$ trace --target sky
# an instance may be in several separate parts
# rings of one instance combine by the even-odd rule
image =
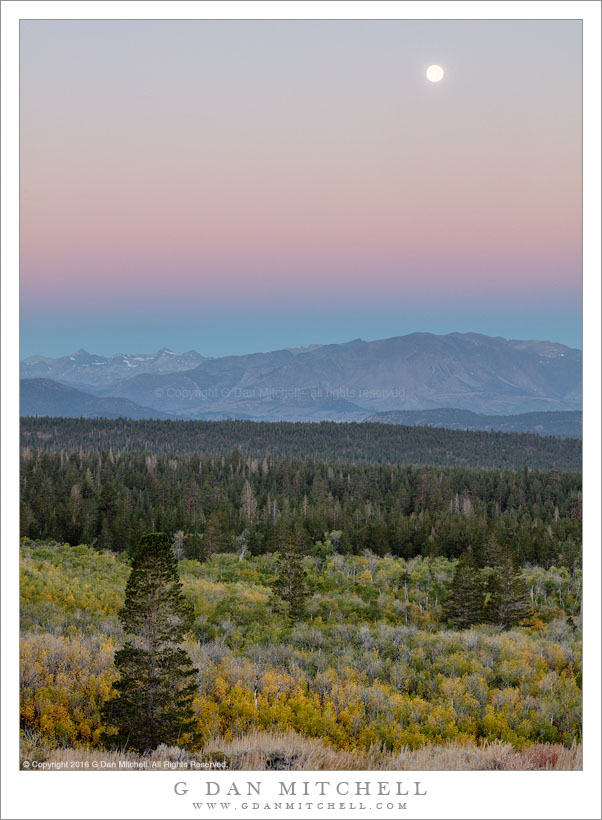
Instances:
[[[35,353],[59,357],[82,347],[93,353],[151,352],[162,347],[217,356],[356,339],[374,340],[414,332],[477,332],[509,338],[546,339],[581,348],[581,22],[576,20],[420,21],[93,21],[21,21],[20,226],[21,358]],[[433,62],[444,67],[444,79],[434,85],[424,72]]]

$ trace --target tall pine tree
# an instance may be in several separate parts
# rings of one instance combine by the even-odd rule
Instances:
[[[294,622],[303,618],[305,614],[305,603],[309,593],[307,577],[303,565],[304,554],[302,541],[298,536],[295,540],[289,539],[281,548],[278,563],[278,575],[272,586],[274,592],[284,601],[286,613],[289,619]]]
[[[511,543],[507,542],[500,548],[498,560],[493,573],[489,581],[491,595],[488,605],[488,620],[507,628],[514,626],[528,616],[531,610],[528,586],[526,582],[522,577]]]
[[[105,704],[103,711],[104,721],[117,732],[104,738],[111,745],[128,748],[141,752],[155,748],[161,743],[184,746],[193,745],[196,739],[192,703],[197,687],[197,672],[181,645],[184,635],[192,623],[192,608],[183,596],[176,560],[168,536],[163,533],[153,533],[142,537],[133,556],[132,568],[126,587],[125,605],[119,614],[126,636],[126,643],[114,656],[120,678],[115,685],[117,694]]]
[[[481,579],[472,550],[469,548],[462,553],[457,563],[453,578],[449,587],[447,600],[444,607],[444,616],[449,623],[460,629],[469,627],[484,620],[483,599],[483,593]]]

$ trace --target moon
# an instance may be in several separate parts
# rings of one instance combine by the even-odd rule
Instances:
[[[434,64],[428,67],[426,71],[426,76],[429,81],[435,83],[439,82],[444,76],[444,71],[442,67],[438,65]]]

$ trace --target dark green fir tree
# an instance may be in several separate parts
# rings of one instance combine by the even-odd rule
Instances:
[[[278,560],[277,577],[272,586],[273,591],[283,601],[286,614],[291,621],[295,622],[305,617],[306,601],[309,594],[308,580],[303,565],[304,551],[302,541],[298,538],[287,540],[281,548]]]
[[[522,577],[511,543],[507,542],[499,550],[499,557],[488,585],[491,593],[487,609],[488,613],[487,620],[507,628],[517,625],[530,614],[531,608],[528,585]]]
[[[133,557],[132,567],[126,588],[125,604],[119,614],[126,636],[125,645],[115,653],[115,663],[121,677],[115,684],[116,695],[106,703],[103,709],[104,720],[109,728],[105,740],[108,745],[144,752],[161,744],[191,746],[197,742],[192,704],[197,687],[196,681],[198,673],[181,644],[185,633],[192,624],[193,609],[183,596],[176,560],[168,536],[162,532],[142,536]]]
[[[444,617],[451,624],[460,629],[469,627],[484,620],[483,599],[484,599],[481,578],[472,550],[469,548],[463,552],[459,558],[448,592],[447,599],[444,606]]]

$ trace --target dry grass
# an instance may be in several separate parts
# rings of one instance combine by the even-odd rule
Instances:
[[[273,733],[254,731],[228,742],[216,737],[208,742],[203,751],[210,754],[221,752],[230,758],[232,769],[249,770],[345,770],[379,768],[378,761],[380,754],[369,752],[365,755],[345,750],[337,751],[319,739],[303,737],[294,732],[282,733]]]
[[[283,733],[253,732],[227,742],[222,738],[215,738],[208,742],[201,752],[189,753],[177,747],[160,746],[151,753],[145,755],[73,748],[48,749],[36,745],[34,737],[23,738],[21,753],[22,767],[24,761],[37,761],[37,767],[67,769],[123,770],[169,768],[176,770],[196,769],[269,770],[309,771],[316,770],[381,770],[385,771],[550,770],[582,770],[582,746],[575,743],[570,749],[557,744],[536,744],[517,752],[510,744],[501,742],[486,742],[479,746],[468,743],[452,743],[393,753],[374,746],[366,752],[337,751],[318,739],[306,738],[293,732]]]
[[[232,769],[258,770],[273,769],[300,770],[407,770],[416,771],[439,770],[580,770],[582,766],[582,747],[575,744],[571,749],[555,744],[537,744],[518,753],[509,743],[496,742],[480,745],[452,742],[448,744],[427,746],[420,749],[391,753],[379,747],[371,747],[366,753],[335,750],[318,739],[304,738],[293,732],[277,733],[255,732],[228,742],[218,739],[211,740],[204,749],[204,753],[221,752],[230,757]]]

